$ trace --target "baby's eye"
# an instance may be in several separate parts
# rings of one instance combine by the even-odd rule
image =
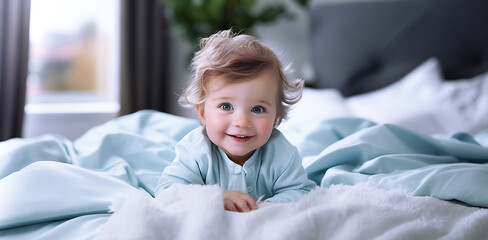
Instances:
[[[232,105],[231,105],[227,103],[224,103],[220,105],[220,108],[225,111],[228,111],[233,110],[233,109]]]
[[[253,108],[252,111],[254,113],[261,113],[265,112],[265,109],[264,108],[260,106],[257,106]]]

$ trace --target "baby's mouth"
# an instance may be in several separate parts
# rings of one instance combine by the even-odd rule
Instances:
[[[226,134],[236,141],[240,142],[244,142],[250,139],[251,138],[253,137],[251,136],[242,135]]]

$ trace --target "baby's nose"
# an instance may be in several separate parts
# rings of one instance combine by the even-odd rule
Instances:
[[[250,124],[250,122],[248,114],[242,113],[236,113],[235,117],[233,121],[233,126],[238,127],[248,127]]]

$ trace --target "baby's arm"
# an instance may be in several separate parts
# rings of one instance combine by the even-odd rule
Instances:
[[[273,188],[274,195],[270,198],[266,199],[265,202],[291,202],[299,200],[303,196],[316,186],[315,182],[308,179],[307,174],[302,164],[301,159],[297,153],[289,160],[288,164],[277,178],[274,183]]]
[[[252,210],[256,210],[258,208],[256,202],[253,197],[247,194],[243,193],[239,191],[224,191],[224,207],[226,210],[238,212],[248,212]]]
[[[204,179],[202,175],[202,169],[199,168],[203,165],[197,162],[189,150],[185,147],[181,145],[177,145],[175,150],[176,156],[172,163],[164,169],[162,174],[159,179],[158,184],[156,190],[156,196],[163,189],[167,188],[175,183],[188,184],[196,184],[205,185]]]

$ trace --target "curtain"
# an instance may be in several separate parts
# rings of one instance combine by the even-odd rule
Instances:
[[[120,114],[123,115],[144,109],[152,109],[165,112],[169,111],[169,103],[168,98],[169,92],[168,67],[168,44],[169,40],[168,31],[168,24],[164,16],[164,10],[159,0],[122,0],[122,6],[121,71],[121,89],[120,93],[121,107]]]
[[[30,8],[30,0],[0,0],[0,141],[15,137],[21,137],[24,115],[25,95],[28,66],[29,30]]]

